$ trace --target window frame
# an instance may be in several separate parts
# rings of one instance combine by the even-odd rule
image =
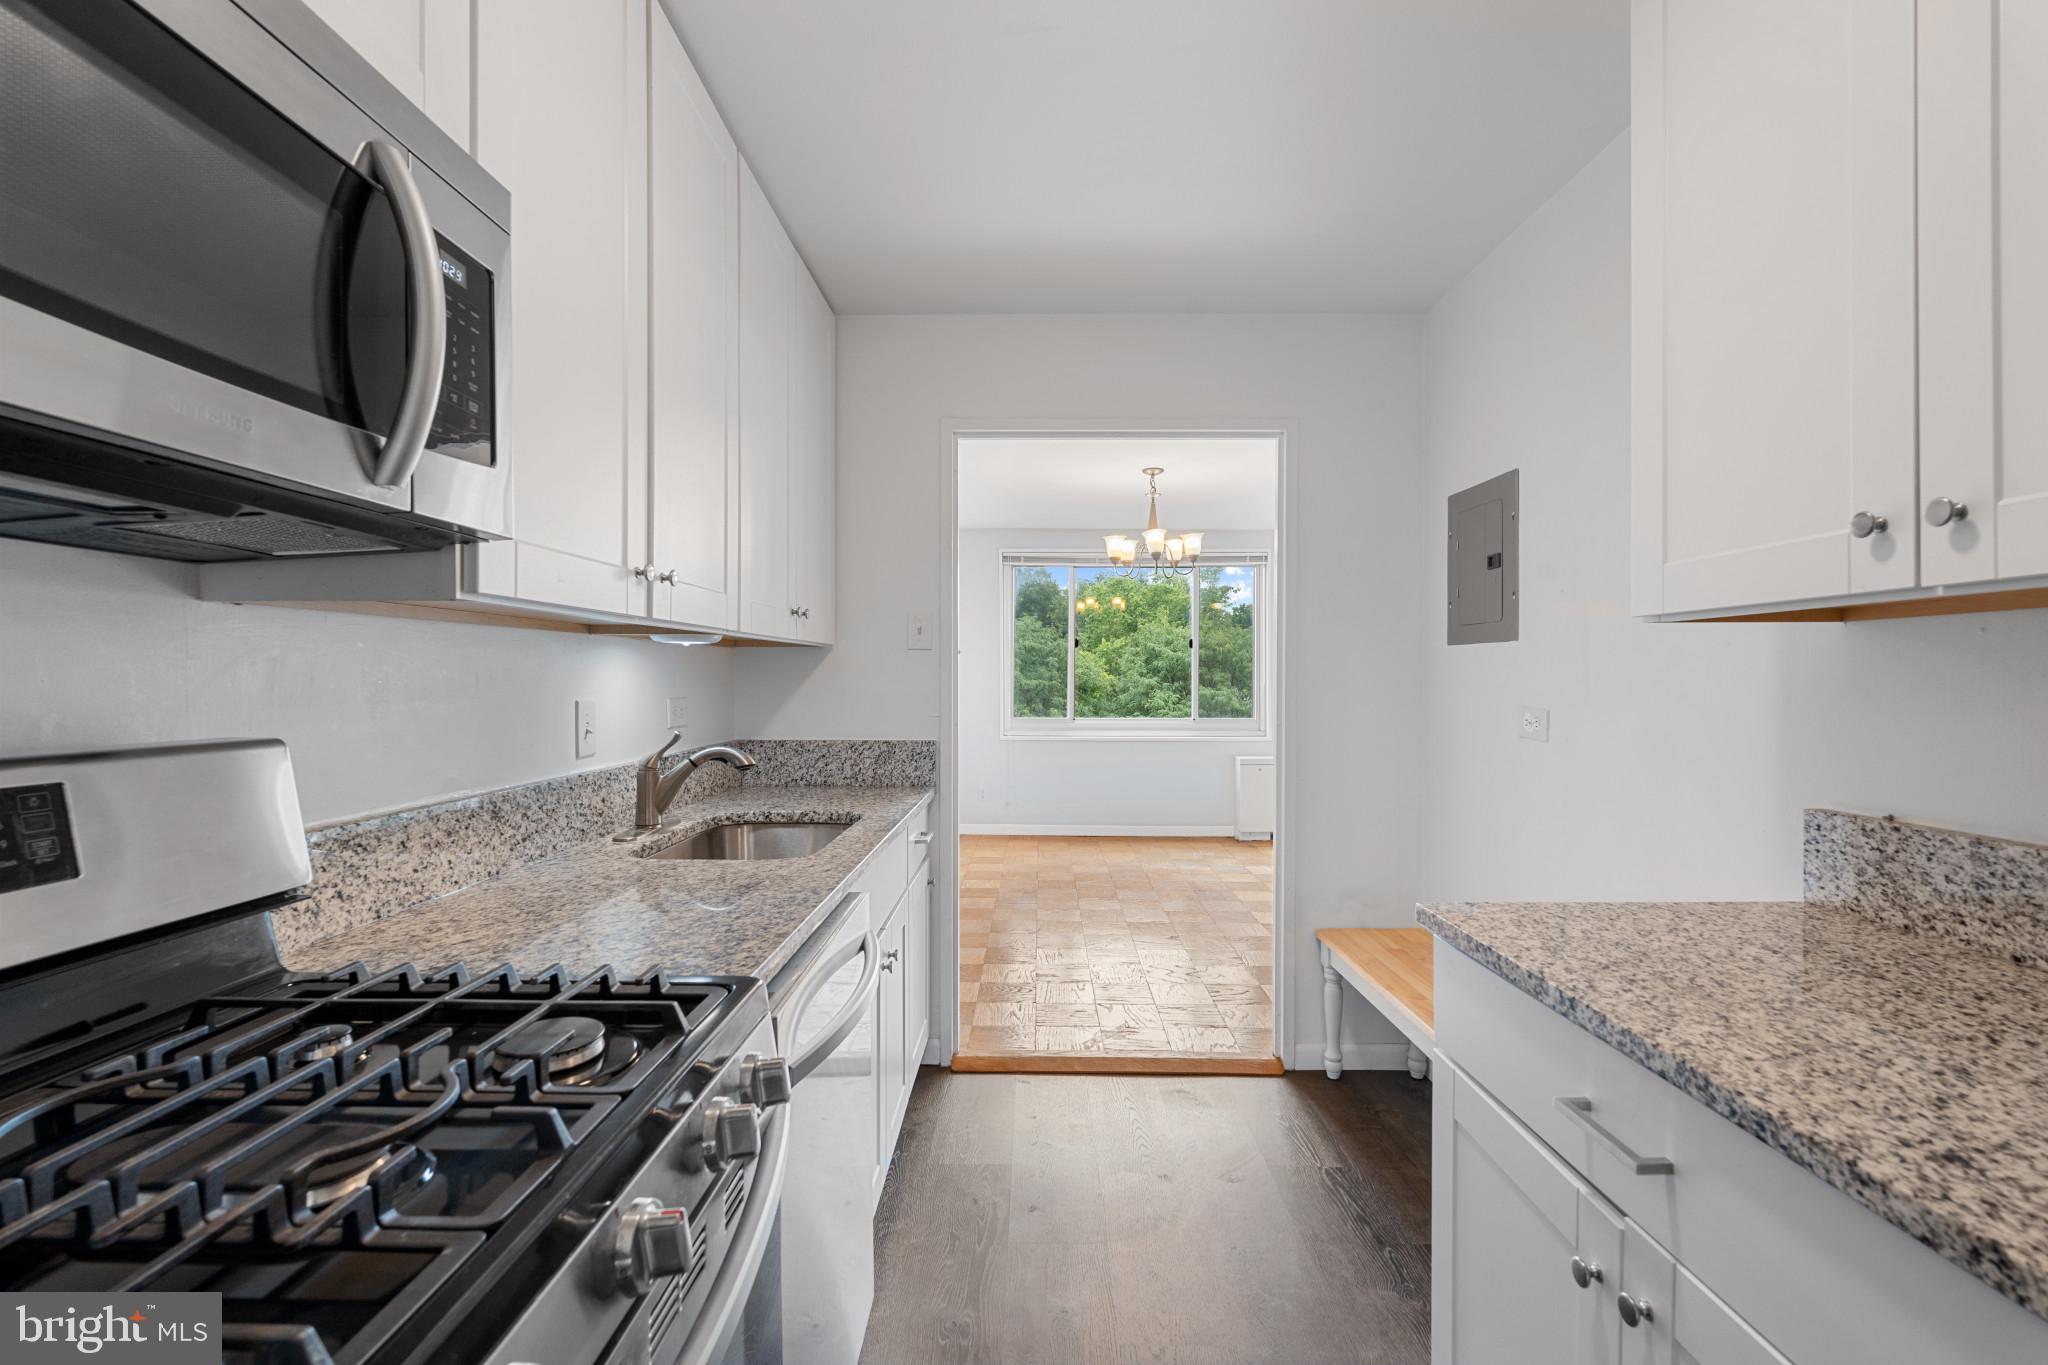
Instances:
[[[1081,718],[1075,714],[1075,660],[1079,569],[1116,568],[1104,555],[1072,552],[1002,551],[997,562],[1001,581],[999,730],[1003,739],[1184,740],[1241,740],[1267,737],[1271,670],[1267,650],[1270,632],[1267,620],[1272,561],[1270,551],[1206,551],[1188,578],[1190,717]],[[1200,713],[1200,570],[1237,566],[1253,569],[1253,704],[1251,717],[1202,717]],[[1015,715],[1015,647],[1018,571],[1029,566],[1064,571],[1067,606],[1065,717],[1019,717]]]

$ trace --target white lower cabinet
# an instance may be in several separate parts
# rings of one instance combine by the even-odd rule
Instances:
[[[1441,942],[1435,951],[1435,1000],[1432,1349],[1434,1365],[2034,1365],[2048,1359],[2048,1324],[1710,1109]]]
[[[1436,1246],[1451,1248],[1456,1259],[1448,1275],[1437,1265],[1433,1333],[1435,1365],[1488,1365],[1509,1360],[1535,1365],[1619,1365],[1621,1324],[1614,1307],[1623,1256],[1623,1223],[1619,1214],[1454,1065],[1443,1066],[1435,1075]]]

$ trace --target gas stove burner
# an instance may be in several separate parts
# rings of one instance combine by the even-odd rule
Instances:
[[[294,1049],[302,1060],[313,1062],[325,1060],[338,1056],[353,1043],[353,1034],[346,1025],[330,1024],[312,1030],[294,1045]]]
[[[353,1166],[338,1162],[332,1167],[314,1171],[306,1191],[305,1203],[308,1208],[319,1208],[345,1198],[368,1186],[381,1174],[414,1157],[419,1158],[419,1167],[409,1176],[412,1184],[424,1184],[434,1176],[437,1163],[432,1153],[407,1143],[394,1143],[379,1150],[355,1158]]]
[[[519,1026],[498,1043],[495,1050],[499,1056],[513,1061],[532,1060],[542,1063],[551,1077],[564,1077],[603,1058],[606,1051],[606,1029],[600,1021],[582,1016],[553,1016],[539,1019]]]

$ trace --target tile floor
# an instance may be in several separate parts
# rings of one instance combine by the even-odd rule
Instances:
[[[1273,1054],[1272,973],[1272,844],[1231,839],[962,836],[961,926],[962,1052],[975,1055],[1060,1054],[1269,1057]]]

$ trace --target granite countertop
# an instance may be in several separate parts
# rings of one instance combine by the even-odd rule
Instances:
[[[1419,921],[1434,934],[2034,1312],[2048,1318],[2048,973],[1970,945],[1881,926],[1844,909],[1807,903],[1499,904],[1420,906]]]
[[[332,971],[361,960],[381,969],[409,962],[429,970],[461,960],[477,971],[509,962],[524,973],[560,963],[574,975],[609,965],[629,976],[659,970],[677,974],[769,977],[788,960],[836,904],[833,895],[926,794],[927,788],[750,786],[671,810],[672,825],[631,845],[599,840],[356,927],[284,949],[285,966],[296,971]],[[763,861],[663,860],[640,856],[718,824],[744,820],[854,821],[824,849],[805,857]]]

